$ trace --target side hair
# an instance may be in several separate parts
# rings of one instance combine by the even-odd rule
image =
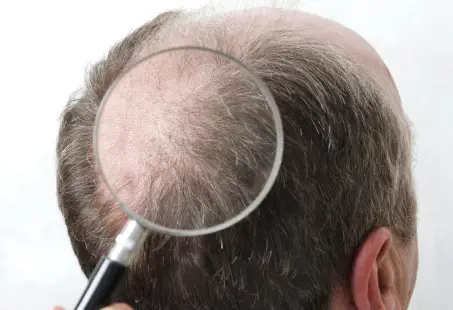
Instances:
[[[194,238],[177,238],[151,234],[135,261],[121,299],[138,309],[326,309],[332,289],[347,278],[354,252],[368,232],[375,227],[384,226],[391,228],[403,244],[415,236],[415,199],[412,186],[410,133],[406,122],[391,109],[384,94],[368,73],[340,50],[316,38],[282,30],[268,32],[238,49],[219,39],[212,47],[231,54],[251,67],[268,86],[275,98],[282,115],[285,133],[285,152],[281,171],[274,187],[259,209],[242,222],[220,233]],[[165,13],[136,31],[112,49],[107,58],[93,67],[80,95],[69,102],[63,114],[58,141],[58,176],[57,181],[59,205],[64,216],[73,247],[85,274],[89,275],[100,257],[111,245],[120,225],[112,225],[122,215],[113,208],[111,199],[104,200],[92,153],[92,135],[95,117],[103,96],[114,79],[127,68],[142,51],[143,42],[149,42],[157,32],[180,13]],[[202,94],[210,98],[219,97],[228,107],[235,107],[239,102],[260,100],[253,91],[234,79],[230,71],[222,70],[216,77],[216,88],[209,94]],[[254,128],[265,140],[271,137],[263,131],[270,120],[259,120],[251,114],[246,114],[243,121],[250,125],[263,124]],[[168,195],[178,195],[170,185],[153,195],[154,204],[165,206]],[[194,180],[192,193],[203,187],[205,195],[213,195],[204,184],[214,183],[209,174]],[[264,144],[238,148],[241,157],[259,153]],[[204,156],[223,156],[200,146],[199,161],[203,162]],[[230,188],[219,187],[216,192],[221,199],[227,199]],[[226,143],[227,137],[220,135],[218,139]],[[159,177],[166,182],[165,170]]]

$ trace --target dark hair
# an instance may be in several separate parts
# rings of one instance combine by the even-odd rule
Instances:
[[[140,309],[326,309],[332,289],[347,280],[355,250],[371,229],[382,226],[390,227],[403,243],[412,239],[415,233],[415,199],[412,186],[410,134],[406,121],[391,109],[383,92],[369,74],[340,50],[315,38],[288,31],[269,31],[238,49],[221,40],[211,47],[228,52],[247,63],[265,82],[273,94],[282,114],[285,134],[285,148],[282,168],[275,185],[261,206],[244,221],[222,232],[201,237],[185,238],[151,235],[135,261],[121,299]],[[58,176],[57,180],[59,205],[64,216],[73,248],[86,275],[90,274],[101,255],[109,249],[124,217],[102,189],[92,150],[92,135],[95,118],[101,100],[114,79],[127,69],[164,27],[180,16],[180,12],[170,12],[161,15],[132,33],[110,51],[106,58],[91,68],[84,89],[70,101],[63,113],[58,142]],[[241,87],[224,70],[215,95],[230,93],[225,103],[232,106],[240,99],[232,87]],[[252,118],[247,121],[251,124],[257,120]],[[166,203],[163,197],[158,203]],[[193,181],[210,182],[206,179]]]

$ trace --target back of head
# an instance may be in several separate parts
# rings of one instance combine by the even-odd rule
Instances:
[[[58,184],[59,204],[64,215],[73,246],[85,274],[91,273],[100,256],[109,248],[124,219],[105,190],[93,159],[91,140],[96,113],[103,96],[112,82],[135,62],[154,51],[180,43],[207,46],[231,54],[251,67],[268,86],[280,109],[285,133],[285,149],[281,171],[273,188],[261,206],[244,221],[222,232],[201,237],[179,238],[151,234],[134,262],[128,283],[121,298],[138,309],[326,309],[333,289],[345,281],[350,270],[354,251],[372,228],[382,226],[389,227],[403,244],[415,235],[415,201],[412,190],[410,164],[410,136],[404,118],[394,111],[386,101],[386,95],[370,74],[341,50],[308,33],[301,34],[287,29],[270,30],[248,38],[239,44],[233,44],[234,32],[230,32],[220,23],[213,27],[205,27],[202,22],[188,25],[192,36],[186,37],[180,27],[185,21],[177,12],[164,14],[135,31],[112,49],[106,59],[95,65],[89,73],[86,86],[79,95],[70,101],[63,115],[58,144],[59,173]],[[226,122],[213,103],[218,102],[234,109],[241,103],[262,100],[248,84],[234,79],[234,72],[212,63],[212,86],[196,94],[192,113],[178,113],[169,121],[190,123],[195,121],[202,130],[198,134],[216,138],[219,148],[213,148],[211,144],[198,142],[192,146],[196,151],[189,162],[180,163],[177,175],[166,170],[174,162],[178,162],[177,152],[168,152],[168,163],[153,163],[160,170],[140,171],[148,174],[153,186],[145,196],[158,206],[165,209],[175,201],[180,202],[162,215],[170,218],[175,213],[186,214],[190,208],[178,209],[178,205],[198,207],[194,202],[204,195],[218,206],[227,205],[226,201],[250,194],[251,181],[246,178],[234,188],[220,185],[222,174],[210,173],[217,168],[213,162],[220,162],[225,172],[235,164],[223,155],[226,149],[236,148],[239,157],[260,161],[260,155],[273,137],[267,130],[271,122],[252,103],[243,114],[239,125]],[[262,136],[262,143],[248,144],[242,139],[241,124],[247,124],[258,135]],[[192,186],[187,193],[177,192],[174,185],[183,178]],[[235,140],[224,134],[226,128],[238,131]],[[207,119],[187,117],[206,110]],[[162,136],[156,135],[157,148],[166,142]],[[184,140],[182,133],[174,132],[175,139]],[[220,126],[214,126],[208,121],[214,117]]]

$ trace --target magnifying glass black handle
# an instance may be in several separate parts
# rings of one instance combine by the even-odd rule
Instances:
[[[128,268],[124,265],[118,262],[112,260],[106,256],[103,256],[96,266],[96,267],[89,279],[89,282],[86,288],[78,302],[74,310],[98,310],[108,305],[112,302],[112,299],[122,283]]]

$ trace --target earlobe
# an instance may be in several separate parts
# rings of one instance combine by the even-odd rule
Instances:
[[[360,247],[356,255],[352,269],[351,280],[351,287],[353,300],[357,309],[360,310],[393,309],[394,302],[390,292],[394,282],[394,274],[389,254],[389,250],[391,245],[391,232],[386,228],[377,228],[370,233]]]

